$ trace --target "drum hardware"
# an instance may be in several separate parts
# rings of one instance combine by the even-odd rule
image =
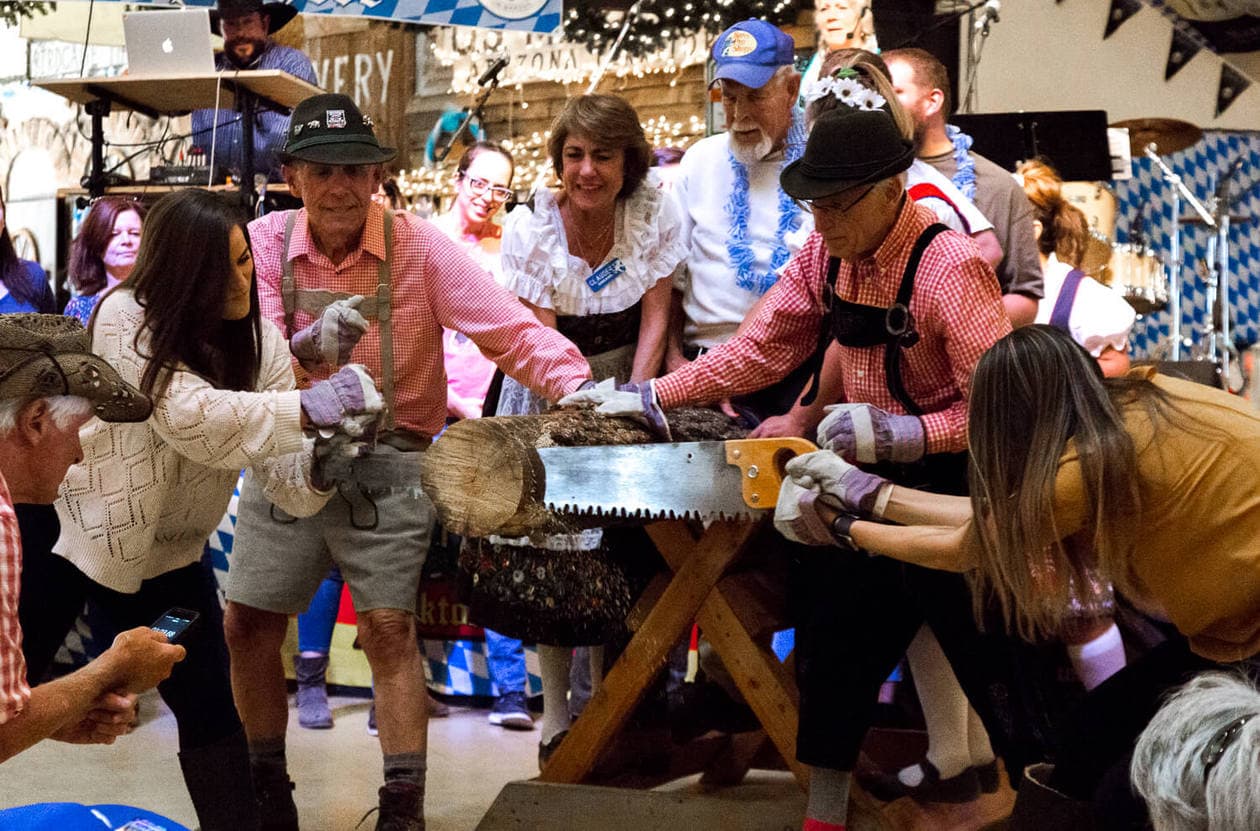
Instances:
[[[1180,120],[1163,118],[1141,118],[1115,122],[1110,126],[1129,130],[1131,151],[1134,156],[1145,154],[1148,147],[1154,146],[1159,155],[1167,155],[1187,148],[1198,142],[1203,137],[1203,131],[1195,125]]]
[[[1168,265],[1168,301],[1171,306],[1171,360],[1180,360],[1183,337],[1181,299],[1181,223],[1177,222],[1173,226],[1170,236],[1170,261]],[[1163,174],[1164,181],[1171,186],[1172,216],[1181,217],[1181,202],[1183,198],[1203,221],[1207,225],[1215,228],[1219,224],[1208,210],[1185,185],[1181,177],[1164,162],[1159,153],[1160,147],[1156,142],[1149,142],[1141,152],[1153,161]],[[1144,127],[1132,127],[1129,129],[1145,129],[1155,134],[1154,122],[1167,122],[1172,120],[1162,119],[1142,119],[1134,122],[1120,122],[1118,126],[1126,126],[1143,122],[1151,123]],[[1161,137],[1169,148],[1177,143],[1172,139],[1184,140],[1189,134],[1183,128],[1179,136],[1173,132]],[[1172,122],[1179,125],[1185,125],[1198,133],[1194,140],[1182,145],[1180,149],[1194,143],[1202,134],[1202,130],[1182,122]]]

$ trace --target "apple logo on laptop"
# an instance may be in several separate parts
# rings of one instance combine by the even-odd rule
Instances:
[[[173,45],[172,41],[169,37],[164,39],[161,45],[162,51],[166,54],[171,54],[173,51]]]

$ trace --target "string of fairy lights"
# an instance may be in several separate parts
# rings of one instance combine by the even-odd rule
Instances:
[[[553,187],[557,185],[552,164],[546,149],[549,132],[535,131],[530,134],[500,142],[512,154],[515,161],[514,186],[523,193],[538,187]],[[459,154],[452,153],[444,162],[434,166],[417,168],[399,173],[396,180],[402,194],[411,201],[426,197],[441,205],[448,204],[454,195],[455,183],[454,174]],[[672,121],[663,116],[641,122],[648,142],[652,147],[674,146],[684,150],[704,135],[705,125],[703,117],[694,115],[683,121]]]
[[[813,7],[813,0],[644,0],[635,3],[612,0],[573,0],[567,3],[561,34],[545,35],[450,28],[436,32],[429,45],[436,61],[452,69],[451,93],[462,96],[478,89],[477,78],[497,53],[513,56],[500,78],[502,86],[520,97],[519,108],[529,107],[523,91],[525,83],[550,82],[577,86],[598,74],[610,48],[630,16],[627,31],[617,53],[604,69],[604,77],[625,78],[662,74],[675,86],[683,69],[705,62],[711,37],[738,21],[754,17],[778,24],[795,21],[801,10]],[[546,150],[547,133],[537,131],[501,142],[515,156],[515,186],[523,192],[557,183]],[[427,197],[443,205],[454,195],[454,171],[459,155],[453,152],[444,162],[399,173],[398,185],[407,198]],[[685,149],[705,134],[704,118],[697,114],[679,122],[661,116],[642,123],[648,140],[653,147],[673,146]]]

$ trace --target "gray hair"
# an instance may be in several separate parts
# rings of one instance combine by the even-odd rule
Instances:
[[[1155,831],[1228,831],[1260,827],[1260,791],[1256,779],[1256,766],[1260,756],[1260,691],[1244,676],[1223,672],[1208,672],[1195,677],[1170,697],[1143,731],[1136,746],[1130,770],[1133,786],[1146,802]],[[1232,722],[1246,716],[1252,717],[1235,735],[1205,777],[1204,749]]]
[[[75,419],[93,413],[93,403],[85,397],[68,395],[45,397],[51,419],[58,429],[64,428]],[[0,400],[0,439],[7,438],[16,426],[18,415],[25,406],[39,399],[31,398],[9,398]]]

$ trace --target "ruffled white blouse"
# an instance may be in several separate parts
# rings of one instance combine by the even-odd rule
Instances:
[[[658,281],[670,277],[687,253],[677,212],[666,193],[645,182],[627,199],[617,201],[612,248],[604,262],[593,269],[584,260],[571,254],[555,193],[542,189],[535,195],[533,211],[522,205],[508,214],[504,223],[501,252],[502,283],[524,300],[541,308],[553,309],[559,315],[609,314],[630,308]],[[626,270],[596,292],[586,279],[616,258]]]

